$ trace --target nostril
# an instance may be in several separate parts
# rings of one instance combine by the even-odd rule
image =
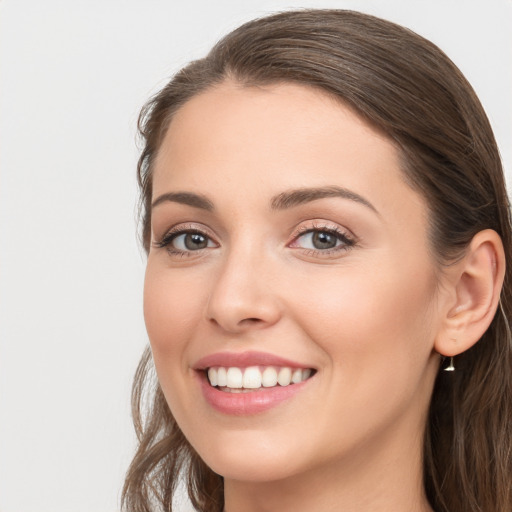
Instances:
[[[240,324],[250,324],[261,323],[262,321],[261,319],[257,318],[247,318],[240,321]]]
[[[250,317],[252,318],[245,318],[237,322],[238,327],[239,326],[248,326],[262,323],[263,321],[262,319],[254,317]],[[221,323],[215,318],[210,318],[209,321],[217,325],[221,325]]]

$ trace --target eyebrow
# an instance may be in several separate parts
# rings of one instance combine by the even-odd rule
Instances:
[[[188,205],[196,208],[205,210],[210,211],[214,211],[214,205],[209,199],[204,196],[195,193],[183,192],[169,192],[159,196],[152,204],[152,208],[154,208],[160,204],[168,201]]]
[[[363,205],[379,215],[377,209],[366,199],[360,195],[347,189],[337,186],[325,186],[327,187],[309,188],[301,188],[283,192],[272,198],[270,205],[273,210],[284,210],[321,199],[336,197],[351,200]],[[188,192],[169,192],[159,196],[152,204],[152,209],[160,204],[168,201],[183,204],[208,211],[214,211],[214,204],[205,196],[199,194]]]
[[[275,210],[281,210],[290,208],[317,200],[326,198],[337,197],[354,201],[365,206],[374,212],[379,215],[377,209],[366,199],[360,195],[354,192],[344,188],[336,186],[327,186],[316,188],[304,188],[287,191],[280,194],[274,197],[271,202],[271,208]]]

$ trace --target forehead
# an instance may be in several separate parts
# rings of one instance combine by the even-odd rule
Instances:
[[[273,195],[292,187],[339,185],[372,197],[377,204],[388,201],[391,205],[406,194],[416,205],[423,202],[405,182],[401,171],[399,151],[390,140],[367,123],[351,109],[320,90],[293,84],[282,84],[262,87],[246,86],[231,82],[226,82],[192,98],[175,115],[166,134],[155,163],[153,195],[168,192],[168,188],[216,192],[226,188],[228,184],[239,186],[239,195],[244,195],[244,190]]]
[[[226,148],[231,149],[233,144],[246,144],[245,149],[263,144],[275,150],[279,144],[283,152],[290,146],[297,146],[307,137],[312,143],[314,139],[324,139],[326,143],[336,141],[338,146],[342,142],[346,148],[360,137],[365,137],[368,145],[378,139],[383,143],[381,149],[395,149],[387,146],[391,142],[387,137],[371,127],[351,108],[327,93],[319,89],[291,83],[286,83],[263,86],[248,86],[230,81],[226,81],[191,98],[174,114],[161,148],[160,155],[164,155],[169,150],[173,151],[171,156],[176,157],[192,138],[201,144],[210,143],[210,150],[217,146],[220,152]],[[348,124],[350,129],[343,130]]]

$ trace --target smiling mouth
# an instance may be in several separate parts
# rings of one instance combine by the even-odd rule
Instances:
[[[212,387],[214,387],[221,391],[231,393],[247,393],[280,387],[286,387],[306,381],[316,373],[314,369],[308,368],[298,368],[267,366],[252,366],[243,368],[237,367],[226,367],[219,366],[207,368],[207,373],[208,381]]]

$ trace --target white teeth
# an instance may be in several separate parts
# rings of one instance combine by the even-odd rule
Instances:
[[[280,386],[287,386],[291,384],[297,384],[308,379],[312,373],[312,369],[305,369],[297,368],[293,370],[289,367],[276,368],[271,366],[267,367],[252,366],[247,368],[229,367],[212,367],[208,369],[207,373],[210,384],[215,387],[221,388],[225,391],[231,391],[250,390]]]
[[[217,370],[217,384],[219,387],[223,387],[227,386],[227,373],[226,368],[220,366]]]
[[[208,378],[212,386],[216,386],[218,385],[218,381],[217,377],[218,375],[218,371],[214,368],[210,368],[208,371]]]
[[[243,387],[250,389],[256,389],[261,387],[262,381],[262,376],[259,367],[249,367],[245,369],[243,376]]]
[[[234,388],[238,389],[243,387],[243,375],[241,369],[236,367],[231,367],[227,369],[227,382],[226,386],[230,388]]]
[[[302,371],[301,369],[298,369],[294,370],[291,376],[291,382],[295,384],[296,383],[300,383],[302,380]]]
[[[273,367],[268,367],[263,371],[262,378],[262,383],[263,387],[272,387],[276,386],[277,382],[277,370]]]
[[[289,385],[291,381],[291,377],[292,373],[291,374],[291,369],[287,367],[286,367],[279,369],[278,378],[278,382],[281,386],[285,386]]]

